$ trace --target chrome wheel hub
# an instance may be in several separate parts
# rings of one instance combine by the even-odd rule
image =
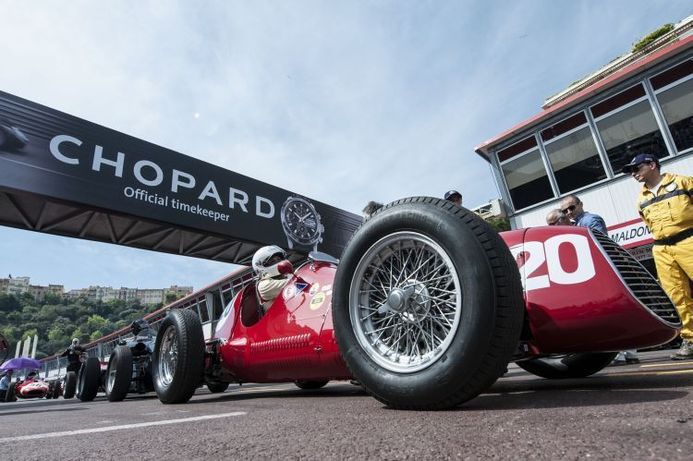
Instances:
[[[358,342],[371,359],[388,370],[401,373],[412,373],[429,367],[444,355],[451,343],[459,326],[462,308],[461,299],[461,286],[457,270],[444,249],[436,242],[425,235],[414,232],[400,232],[384,237],[368,249],[356,266],[349,294],[350,317]]]

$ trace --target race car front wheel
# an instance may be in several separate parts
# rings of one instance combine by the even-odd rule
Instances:
[[[100,360],[96,357],[89,357],[83,364],[80,369],[77,381],[77,396],[80,401],[93,401],[97,394],[100,382]]]
[[[608,352],[606,353],[574,353],[542,357],[516,362],[518,366],[530,373],[543,378],[552,379],[584,378],[599,372],[613,361],[618,353]]]
[[[133,363],[132,354],[130,348],[126,346],[117,346],[111,354],[106,374],[105,389],[106,395],[109,401],[113,402],[118,401],[122,401],[126,396],[129,390],[133,371]]]
[[[404,409],[442,409],[454,407],[484,391],[502,374],[518,343],[524,312],[524,306],[519,271],[507,247],[495,230],[473,212],[439,199],[419,197],[401,200],[383,207],[357,230],[342,256],[335,278],[333,302],[333,320],[336,336],[343,358],[354,376],[369,393],[390,407]]]
[[[153,384],[159,400],[164,403],[183,403],[188,401],[202,381],[204,354],[204,338],[199,317],[190,310],[172,310],[162,322],[157,337],[153,361]]]

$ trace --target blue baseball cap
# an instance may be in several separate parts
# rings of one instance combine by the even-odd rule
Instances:
[[[650,154],[639,154],[634,157],[629,164],[624,165],[621,171],[624,173],[631,173],[634,167],[636,167],[644,163],[655,162],[658,167],[659,165],[659,161],[654,155]]]

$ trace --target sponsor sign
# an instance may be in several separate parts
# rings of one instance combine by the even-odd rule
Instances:
[[[632,255],[639,261],[643,261],[653,259],[652,250],[653,245],[651,244],[647,244],[637,247],[631,248],[627,251]]]
[[[609,237],[615,242],[624,248],[628,249],[653,242],[653,239],[649,230],[645,224],[641,219],[634,220],[619,224],[608,228]]]
[[[351,235],[361,222],[361,217],[283,189],[144,141],[0,91],[0,189],[34,194],[94,209],[100,209],[228,237],[253,244],[277,244],[287,249],[304,253],[317,250],[339,257]],[[242,165],[243,157],[234,160]]]

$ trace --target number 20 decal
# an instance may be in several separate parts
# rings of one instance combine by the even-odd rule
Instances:
[[[587,237],[575,234],[555,235],[544,241],[529,241],[509,248],[512,254],[521,270],[522,282],[526,291],[549,287],[551,283],[563,285],[577,284],[587,281],[594,277],[596,273]],[[577,266],[573,272],[566,271],[560,259],[559,248],[562,244],[572,245],[577,259]],[[547,273],[539,275],[535,272],[546,262]],[[524,263],[518,256],[524,255]]]

